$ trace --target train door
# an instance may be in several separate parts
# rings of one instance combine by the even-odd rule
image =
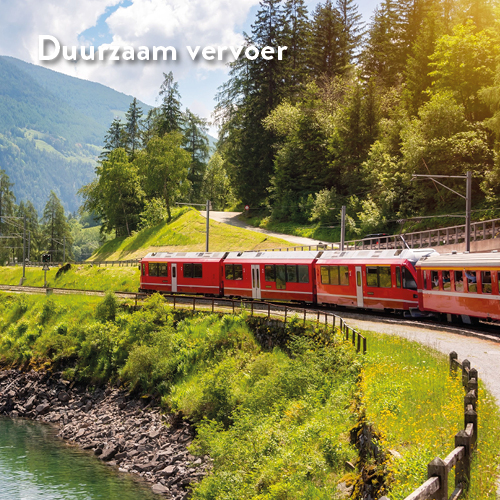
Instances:
[[[362,270],[362,269],[361,265],[355,267],[356,278],[356,282],[357,302],[357,307],[361,307],[360,308],[364,307],[363,294]]]
[[[172,293],[177,292],[177,264],[172,263],[171,266],[171,271],[172,279],[171,277],[172,287]]]
[[[261,298],[260,275],[260,265],[251,265],[252,288],[252,298],[256,299],[260,299]]]

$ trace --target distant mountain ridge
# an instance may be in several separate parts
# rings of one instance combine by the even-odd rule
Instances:
[[[95,162],[102,146],[102,141],[114,117],[125,115],[133,98],[100,84],[72,77],[10,57],[0,56],[0,168],[5,170],[14,184],[14,193],[18,201],[31,199],[40,214],[51,190],[55,191],[68,212],[76,210],[80,204],[77,194],[78,189],[93,178]],[[145,113],[152,107],[140,102],[141,107]]]

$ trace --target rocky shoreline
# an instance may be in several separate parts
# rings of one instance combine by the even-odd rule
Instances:
[[[209,463],[208,457],[195,457],[188,452],[187,447],[192,441],[195,432],[189,424],[179,419],[169,418],[145,400],[132,398],[126,392],[111,388],[97,389],[91,393],[86,389],[62,379],[60,374],[50,374],[45,372],[6,370],[0,372],[0,414],[14,418],[27,418],[59,426],[59,437],[92,452],[100,459],[124,472],[130,472],[151,483],[154,492],[172,500],[187,500],[190,496],[189,485],[200,481],[206,473]]]

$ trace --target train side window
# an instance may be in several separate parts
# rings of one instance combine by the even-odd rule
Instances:
[[[431,271],[431,286],[432,290],[439,290],[439,275],[438,271]]]
[[[321,283],[324,284],[330,284],[330,266],[320,266]]]
[[[233,280],[234,278],[234,268],[233,264],[226,264],[225,267],[225,279],[228,280]]]
[[[477,293],[477,272],[475,271],[469,270],[465,270],[465,275],[467,279],[468,287],[468,291],[471,293]]]
[[[193,278],[202,278],[202,264],[193,264]]]
[[[159,266],[159,274],[157,274],[161,277],[168,277],[168,264],[166,263],[160,263]]]
[[[454,272],[455,290],[457,292],[463,292],[464,290],[463,277],[463,272],[461,271],[456,271]]]
[[[330,266],[330,284],[334,285],[338,285],[340,284],[339,273],[339,266]]]
[[[285,265],[276,265],[276,289],[286,289],[286,270]]]
[[[375,267],[368,267],[367,265],[366,270],[367,286],[372,287],[377,287],[378,285],[378,275],[377,268]]]
[[[349,270],[348,266],[340,266],[339,268],[340,280],[340,284],[345,286],[349,285]]]
[[[299,265],[297,266],[298,274],[298,282],[301,283],[309,283],[309,267],[306,265]]]
[[[450,271],[442,271],[442,275],[443,289],[446,290],[451,290],[450,273]]]
[[[403,287],[404,289],[417,290],[417,284],[411,272],[405,267],[403,267]],[[424,277],[425,275],[425,270],[424,272]]]
[[[428,272],[429,271],[425,270],[423,272],[423,289],[426,290],[427,288],[427,284],[428,280],[427,279],[427,274]]]
[[[401,288],[401,270],[400,266],[397,266],[396,269],[396,284],[397,288]]]
[[[265,281],[268,282],[275,282],[276,278],[275,267],[274,265],[265,265]]]
[[[491,272],[489,271],[481,271],[481,277],[482,293],[491,294],[492,292],[491,276]]]
[[[296,283],[297,281],[297,266],[295,265],[286,265],[286,281],[292,283]]]
[[[234,267],[234,280],[242,280],[243,278],[243,266],[240,264],[235,264]]]
[[[379,287],[387,288],[391,288],[392,284],[391,273],[391,267],[382,266],[378,268],[379,274]]]
[[[157,277],[158,275],[158,263],[154,263],[150,262],[149,265],[149,276]]]
[[[189,264],[189,263],[183,265],[183,276],[186,278],[193,278],[193,264]]]

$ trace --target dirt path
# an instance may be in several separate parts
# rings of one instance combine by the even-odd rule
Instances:
[[[304,246],[316,245],[330,242],[326,242],[308,238],[277,233],[246,224],[237,217],[242,214],[239,212],[224,212],[210,211],[210,219],[219,222],[260,233],[279,238],[297,245]],[[206,217],[206,211],[200,211],[200,214],[204,217]]]

